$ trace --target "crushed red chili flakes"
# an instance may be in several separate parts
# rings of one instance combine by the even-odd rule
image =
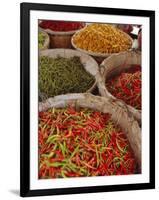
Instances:
[[[113,175],[136,174],[137,164],[127,138],[121,129],[112,122],[110,114],[105,114],[100,112],[87,109],[82,109],[78,111],[71,107],[63,109],[50,109],[47,111],[39,113],[39,128],[38,132],[39,136],[38,140],[39,142],[39,179],[59,178],[74,177],[97,176]]]
[[[111,94],[117,98],[123,100],[126,104],[130,105],[135,108],[141,110],[141,67],[137,65],[135,65],[130,69],[121,73],[121,74],[110,79],[106,82],[106,86]]]
[[[79,22],[74,22],[60,21],[44,20],[38,25],[42,28],[45,29],[49,29],[53,31],[57,31],[62,32],[67,31],[65,32],[69,31],[72,31],[80,29],[84,27],[85,25],[85,23]]]

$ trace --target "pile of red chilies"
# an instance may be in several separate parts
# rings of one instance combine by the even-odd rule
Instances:
[[[115,125],[111,119],[109,114],[104,114],[100,112],[86,109],[82,109],[78,111],[71,107],[64,109],[49,109],[48,111],[39,113],[39,128],[38,132],[39,136],[39,179],[56,178],[95,176],[114,175],[132,174],[136,173],[136,169],[137,165],[132,151],[129,144],[128,140],[125,135],[118,126]]]
[[[71,31],[80,29],[84,27],[84,23],[78,22],[73,22],[59,21],[46,20],[42,21],[39,25],[41,28],[45,29],[49,29],[53,31],[60,31],[58,32],[65,31]]]
[[[117,98],[123,100],[126,104],[130,105],[135,108],[141,110],[141,67],[139,66],[134,66],[134,70],[132,66],[132,68],[131,71],[121,73],[119,76],[115,76],[115,77],[107,81],[106,86],[111,94]]]

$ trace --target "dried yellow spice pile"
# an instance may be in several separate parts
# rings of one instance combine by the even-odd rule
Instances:
[[[87,27],[75,34],[73,38],[73,42],[76,46],[78,48],[95,53],[116,53],[130,49],[132,45],[132,41],[128,35],[119,29],[111,25],[106,24],[102,24],[94,23],[87,26]]]

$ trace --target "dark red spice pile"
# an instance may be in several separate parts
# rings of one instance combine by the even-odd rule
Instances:
[[[51,29],[49,30],[55,31],[64,32],[77,30],[83,28],[85,24],[81,22],[74,22],[60,21],[44,20],[38,25],[42,28],[45,29]]]
[[[64,109],[51,109],[45,112],[40,112],[39,115],[39,179],[56,178],[95,176],[114,175],[132,174],[136,173],[136,162],[128,141],[125,135],[120,128],[115,125],[110,118],[110,114],[104,114],[100,112],[83,109],[77,111],[71,107]]]
[[[135,108],[141,110],[141,67],[137,65],[134,65],[130,70],[123,72],[119,75],[114,77],[106,82],[106,86],[111,94],[117,98],[123,100],[126,104],[130,105]]]

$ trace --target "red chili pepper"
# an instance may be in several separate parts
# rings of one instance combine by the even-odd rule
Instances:
[[[119,127],[112,122],[109,114],[105,114],[95,111],[84,109],[77,111],[72,107],[65,109],[51,110],[39,113],[39,166],[39,178],[49,178],[68,177],[91,176],[97,176],[125,174],[125,173],[130,174],[134,173],[136,169],[136,164],[133,153],[131,151],[130,146],[126,137]]]
[[[54,31],[62,31],[60,32],[66,31],[70,31],[77,30],[83,28],[85,24],[81,22],[73,22],[59,21],[47,20],[43,20],[39,25],[41,28],[46,29],[50,29]]]
[[[117,98],[121,99],[122,100],[129,105],[130,105],[138,109],[141,109],[141,67],[138,65],[133,65],[129,71],[122,72],[120,75],[113,78],[107,81],[106,86],[107,86],[109,91]]]

